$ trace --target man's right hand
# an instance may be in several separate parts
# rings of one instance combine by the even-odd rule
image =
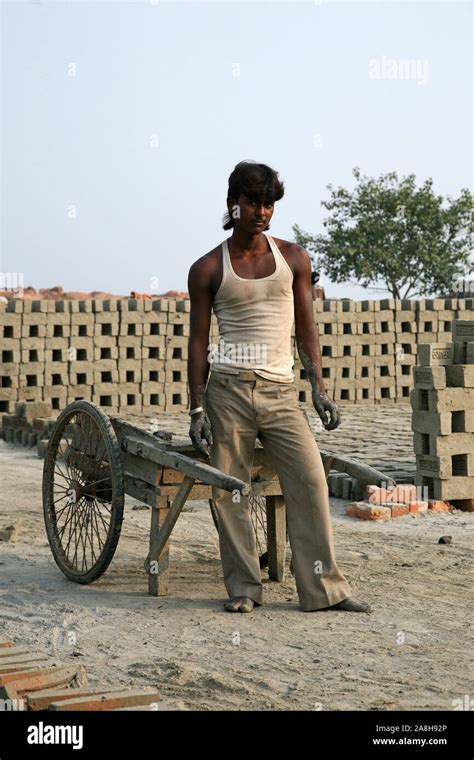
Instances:
[[[212,445],[212,436],[210,422],[205,410],[191,416],[191,423],[189,431],[189,435],[193,444],[206,458],[210,459],[209,445]]]

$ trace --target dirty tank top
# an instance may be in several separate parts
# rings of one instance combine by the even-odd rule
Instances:
[[[222,281],[214,299],[213,308],[219,326],[219,343],[211,344],[209,358],[212,370],[234,374],[241,369],[253,370],[264,379],[282,382],[294,381],[291,333],[294,320],[293,273],[271,236],[265,232],[273,255],[275,270],[269,276],[256,279],[248,279],[238,276],[232,268],[227,239],[222,244],[223,268]]]

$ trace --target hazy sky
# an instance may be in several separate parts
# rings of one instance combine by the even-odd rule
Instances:
[[[472,187],[472,7],[470,2],[244,2],[183,2],[160,0],[141,2],[55,2],[32,0],[28,2],[2,2],[2,245],[1,272],[24,272],[24,284],[39,288],[60,284],[67,290],[105,290],[123,294],[187,288],[187,273],[192,262],[231,234],[222,229],[228,176],[237,162],[249,158],[272,165],[286,184],[286,195],[276,206],[270,233],[292,241],[294,222],[307,232],[321,232],[328,183],[353,187],[352,167],[357,166],[369,176],[396,170],[400,175],[415,173],[419,184],[431,176],[437,193],[457,196],[462,187]],[[333,285],[323,276],[328,297],[375,297],[360,287]],[[404,78],[403,60],[414,61],[410,79]],[[386,78],[391,59],[397,78]]]

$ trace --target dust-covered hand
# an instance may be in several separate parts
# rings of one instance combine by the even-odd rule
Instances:
[[[191,416],[191,422],[189,431],[189,435],[193,444],[206,458],[210,458],[209,446],[212,445],[212,436],[210,422],[205,410]]]
[[[313,404],[326,430],[332,430],[338,427],[341,423],[341,415],[337,406],[334,401],[329,398],[325,392],[316,391],[313,388],[312,397]]]

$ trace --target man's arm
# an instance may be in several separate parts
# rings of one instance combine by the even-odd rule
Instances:
[[[208,358],[212,300],[210,284],[210,275],[205,260],[200,259],[191,266],[188,277],[188,290],[191,304],[190,317],[190,335],[188,345],[188,380],[191,410],[202,406],[204,410],[191,416],[191,422],[189,434],[193,443],[203,455],[209,458],[209,452],[204,442],[212,444],[212,438],[209,421],[205,409],[204,393],[209,371],[209,363]]]
[[[308,253],[301,247],[295,245],[294,260],[294,276],[293,285],[295,316],[295,334],[298,352],[307,376],[312,388],[312,400],[316,410],[327,430],[335,429],[341,423],[341,417],[337,406],[327,395],[322,374],[322,361],[319,340],[319,331],[313,315],[313,304],[311,278],[311,262]]]

